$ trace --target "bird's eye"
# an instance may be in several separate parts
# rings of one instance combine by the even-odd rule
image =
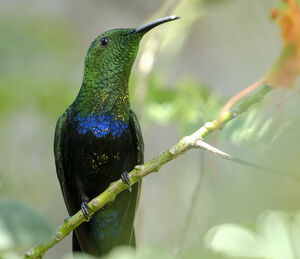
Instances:
[[[105,37],[101,39],[99,44],[100,44],[101,47],[105,47],[109,44],[110,40],[109,38]]]

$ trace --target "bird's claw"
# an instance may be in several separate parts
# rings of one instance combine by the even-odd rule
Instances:
[[[122,173],[121,176],[122,181],[127,185],[130,192],[132,191],[131,183],[130,180],[128,172],[126,172],[126,171]]]
[[[82,202],[81,205],[81,210],[83,213],[83,214],[87,221],[89,221],[91,217],[92,216],[90,212],[94,212],[92,208],[91,208],[87,202]]]

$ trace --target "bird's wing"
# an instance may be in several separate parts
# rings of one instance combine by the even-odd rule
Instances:
[[[138,158],[137,165],[143,164],[144,162],[144,144],[142,136],[141,130],[138,119],[135,113],[131,110],[130,113],[129,126],[133,136],[134,140],[134,144],[136,145],[136,149],[138,152]]]
[[[67,112],[64,112],[58,120],[56,125],[54,141],[54,151],[55,159],[57,174],[59,181],[61,185],[65,182],[64,176],[63,157],[63,150],[62,146],[63,138],[64,133],[63,135],[66,119],[67,121]]]
[[[131,110],[130,112],[129,127],[131,131],[133,137],[133,141],[136,149],[137,151],[137,161],[136,165],[140,165],[144,163],[144,144],[142,136],[142,134],[138,119],[135,113]],[[140,196],[141,188],[141,181],[134,186],[133,191],[137,191],[136,198],[136,199],[133,205],[132,203],[134,213],[133,218],[134,219],[138,205]],[[135,247],[135,235],[134,228],[132,228],[132,231],[130,245]]]
[[[71,195],[70,194],[70,188],[68,184],[64,170],[64,156],[63,143],[65,135],[67,116],[67,110],[66,112],[62,114],[60,118],[58,119],[55,131],[54,146],[54,150],[55,160],[56,166],[57,176],[59,180],[63,196],[69,212],[69,214],[75,213],[73,212],[77,210],[76,209],[75,204]]]

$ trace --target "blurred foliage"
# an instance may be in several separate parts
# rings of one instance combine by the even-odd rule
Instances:
[[[192,30],[194,24],[198,20],[203,16],[205,12],[203,6],[203,2],[200,0],[194,0],[184,1],[180,0],[177,4],[172,11],[177,15],[183,17],[185,21],[184,23],[177,23],[176,25],[176,29],[170,30],[169,33],[164,34],[162,39],[159,39],[159,44],[160,48],[159,53],[164,53],[165,58],[169,59],[173,56],[178,54],[183,47],[186,40],[187,40],[191,30]],[[175,24],[173,24],[174,29],[175,28]],[[180,35],[180,37],[177,36]]]
[[[237,257],[265,258],[286,259],[300,258],[300,214],[292,214],[284,212],[269,211],[261,215],[258,220],[256,228],[252,230],[241,225],[233,224],[224,224],[215,227],[208,232],[205,238],[206,246],[213,251],[230,256]]]
[[[62,257],[62,259],[96,259],[97,257],[92,256],[85,253],[72,253],[68,254]]]
[[[22,254],[26,248],[34,245],[39,242],[49,239],[53,231],[52,227],[49,224],[47,219],[34,209],[25,204],[19,202],[14,200],[1,199],[0,202],[0,258],[14,258],[15,255],[13,251],[18,251]]]
[[[72,19],[77,20],[84,12],[68,17],[60,16],[56,13],[44,12],[25,14],[26,4],[15,3],[14,7],[0,14],[0,164],[0,195],[10,195],[28,203],[36,205],[41,210],[52,213],[57,219],[59,225],[66,213],[58,205],[54,181],[58,185],[55,173],[52,149],[53,133],[56,119],[74,99],[80,87],[84,54],[93,35],[88,38],[84,29],[76,28]],[[181,251],[179,245],[176,253],[170,249],[152,246],[142,247],[135,253],[130,249],[118,248],[105,258],[180,258],[203,258],[207,259],[242,258],[252,256],[266,256],[281,259],[281,254],[291,252],[289,239],[299,243],[299,216],[276,212],[265,214],[259,219],[257,228],[251,230],[243,225],[234,224],[217,226],[210,231],[206,239],[206,247],[212,251],[207,251],[202,245],[202,236],[211,225],[223,220],[228,222],[229,215],[237,221],[244,217],[248,220],[265,206],[276,206],[280,203],[289,208],[298,207],[299,187],[295,182],[290,182],[289,175],[298,176],[299,136],[299,115],[295,105],[293,118],[289,113],[286,119],[278,115],[280,110],[270,111],[266,106],[266,99],[227,125],[217,135],[228,145],[239,146],[238,155],[242,158],[248,154],[254,153],[261,161],[276,168],[284,169],[282,177],[278,180],[252,170],[224,166],[223,182],[206,182],[209,190],[204,193],[205,200],[196,211],[199,220],[191,227],[196,233],[198,239],[193,246]],[[175,82],[155,67],[159,61],[171,68],[176,56],[185,51],[184,47],[196,23],[208,12],[215,13],[215,7],[224,7],[228,4],[239,1],[225,0],[189,0],[185,1],[166,1],[163,8],[154,13],[153,18],[171,13],[175,13],[184,19],[168,26],[168,30],[163,29],[155,31],[142,42],[141,48],[147,50],[148,42],[157,40],[156,50],[153,50],[153,41],[149,46],[155,60],[147,59],[142,61],[152,62],[146,78],[140,78],[140,68],[134,69],[130,83],[131,91],[131,100],[141,114],[141,124],[147,137],[147,126],[157,126],[155,133],[168,125],[175,125],[176,129],[180,130],[179,135],[191,134],[206,122],[216,119],[225,101],[218,90],[192,76],[187,75]],[[51,234],[50,219],[46,219],[30,206],[14,200],[4,200],[0,201],[0,258],[17,258],[22,252]],[[167,217],[175,217],[169,206],[176,206],[176,214],[184,213],[185,206],[190,198],[188,194],[198,176],[198,160],[188,160],[183,168],[178,165],[179,176],[183,176],[182,171],[190,173],[177,180],[180,184],[176,190],[174,181],[169,187],[170,175],[166,176],[162,192],[170,193],[171,198],[161,206],[171,211]],[[148,139],[147,151],[151,148],[156,139]],[[263,206],[265,196],[271,196],[272,201]],[[139,88],[144,92],[141,99],[136,98]],[[243,193],[247,187],[253,201]],[[146,81],[146,88],[140,88],[142,79]],[[155,200],[155,195],[152,186],[150,199]],[[178,194],[178,189],[184,185],[185,192]],[[230,66],[230,60],[225,60],[221,65]],[[205,23],[209,32],[213,27],[210,23]],[[75,258],[93,258],[83,255],[79,255]],[[277,192],[284,196],[281,200],[276,196]],[[255,14],[251,14],[251,24],[255,19]],[[221,22],[217,20],[217,26],[222,30]],[[234,39],[228,38],[235,49]],[[151,221],[143,224],[154,224],[151,215]],[[103,8],[99,0],[98,10]],[[245,51],[250,51],[251,43]],[[245,212],[236,206],[244,207]],[[63,259],[71,258],[70,254]],[[282,3],[282,11],[286,6]],[[168,246],[169,240],[164,240]],[[179,199],[173,198],[179,195]]]
[[[192,78],[185,78],[173,85],[168,85],[163,78],[153,75],[148,78],[148,92],[143,103],[144,112],[142,118],[143,122],[150,124],[150,123],[154,123],[162,125],[166,125],[171,123],[175,123],[180,126],[181,134],[189,134],[196,130],[206,121],[214,120],[218,115],[223,103],[211,89],[208,85],[198,82]]]
[[[114,249],[106,256],[100,257],[103,259],[153,259],[151,258],[160,259],[216,259],[221,259],[221,257],[215,254],[208,252],[204,254],[199,252],[195,250],[191,250],[183,252],[174,252],[158,246],[146,246],[139,248],[136,252],[134,249],[126,247],[119,247]],[[222,257],[222,259],[226,259],[226,257]]]
[[[225,126],[223,132],[220,134],[223,139],[230,139],[235,145],[239,146],[244,144],[251,145],[255,145],[255,143],[262,143],[270,145],[274,143],[285,132],[284,130],[288,131],[287,127],[292,125],[290,123],[298,125],[297,122],[283,121],[282,118],[275,116],[270,116],[270,112],[267,112],[265,108],[265,102],[263,101],[244,114],[242,114],[237,118],[229,123]],[[234,110],[234,106],[232,109]]]
[[[2,57],[0,61],[0,112],[30,107],[53,116],[63,109],[72,96],[70,90],[72,79],[74,72],[69,70],[71,62],[80,41],[72,32],[73,31],[65,21],[51,17],[31,16],[33,17],[19,17],[15,14],[10,14],[16,16],[14,24],[10,22],[7,16],[0,17],[0,33],[4,36],[0,38],[0,56]],[[54,66],[59,69],[50,69]]]
[[[227,4],[229,1],[233,1],[231,0],[203,0],[203,3],[205,7],[213,7],[214,5]]]

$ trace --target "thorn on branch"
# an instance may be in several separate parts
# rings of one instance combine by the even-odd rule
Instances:
[[[173,155],[175,155],[176,151],[176,149],[174,147],[170,149],[170,153]]]
[[[195,146],[198,147],[199,147],[210,152],[217,154],[224,158],[230,159],[231,157],[230,155],[214,147],[203,141],[199,140],[195,142]]]
[[[254,164],[239,159],[235,159],[228,154],[204,142],[203,138],[215,130],[223,126],[234,117],[233,116],[232,112],[224,112],[222,115],[222,119],[219,124],[217,120],[206,123],[198,130],[189,136],[183,137],[176,145],[165,151],[160,153],[160,155],[143,165],[136,165],[134,170],[130,171],[130,176],[137,181],[136,178],[140,180],[144,177],[153,172],[157,172],[160,168],[168,162],[175,159],[178,156],[183,154],[188,150],[192,148],[201,148],[219,155],[224,158],[239,162],[239,163],[253,166]],[[52,237],[52,239],[45,243],[37,246],[25,252],[25,258],[42,258],[46,251],[55,245],[70,233],[77,226],[84,222],[84,217],[81,211],[79,211],[60,226],[57,231],[58,234]],[[107,204],[114,201],[117,195],[125,189],[120,178],[119,180],[112,183],[109,186],[104,192],[92,200],[90,204],[95,212],[102,208]],[[273,89],[273,88],[266,85],[255,94],[240,104],[238,108],[239,113],[245,112],[246,109],[256,103],[259,95],[264,96]],[[169,152],[175,154],[177,156],[170,156]]]
[[[28,250],[24,253],[26,257],[27,256],[31,256],[33,253],[33,252],[32,249]]]
[[[57,232],[55,235],[55,239],[58,241],[60,241],[62,238],[62,233],[61,232]]]
[[[214,127],[214,123],[212,122],[206,122],[204,125],[204,126],[206,129],[210,129],[210,128]]]
[[[232,116],[234,117],[238,117],[240,113],[238,108],[233,108],[231,112],[232,112]]]

